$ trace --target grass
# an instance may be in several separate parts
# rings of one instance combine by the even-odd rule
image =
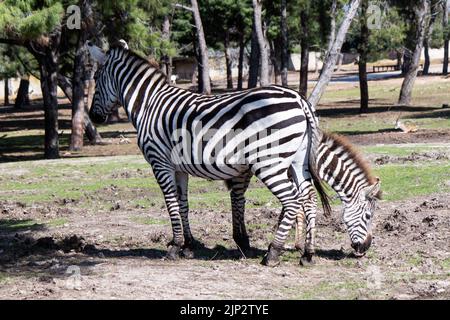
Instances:
[[[359,291],[367,287],[366,281],[359,281],[353,280],[341,282],[334,282],[325,280],[320,282],[316,285],[311,288],[306,289],[301,289],[303,292],[299,295],[298,295],[293,299],[306,300],[329,299],[334,299],[349,300],[356,299],[359,295]]]
[[[368,114],[356,119],[354,115],[337,117],[323,117],[321,120],[321,128],[326,131],[344,134],[350,134],[371,133],[383,131],[390,131],[395,129],[395,125],[397,118],[401,116],[402,122],[410,126],[416,126],[419,130],[428,129],[450,129],[450,117],[446,116],[439,117],[433,114],[433,112],[428,112],[420,118],[414,118],[411,115],[403,116],[401,112],[390,113],[386,113],[380,116],[378,113]]]
[[[446,153],[450,155],[450,144],[447,146],[428,144],[419,144],[415,145],[395,145],[373,146],[363,146],[361,149],[364,154],[383,155],[403,157],[409,156],[413,153],[440,152]]]
[[[62,199],[82,199],[80,206],[87,204],[88,209],[91,205],[90,198],[110,200],[128,200],[133,205],[147,208],[164,206],[161,190],[152,175],[149,166],[141,156],[122,156],[101,158],[22,162],[19,169],[25,173],[14,173],[18,166],[14,163],[0,164],[1,182],[0,200],[10,200],[22,202],[26,204],[50,202]],[[382,165],[374,168],[374,173],[381,178],[385,200],[400,200],[434,193],[450,191],[450,162],[445,161],[427,162]],[[230,210],[229,192],[221,181],[210,181],[198,178],[191,178],[189,182],[190,209],[217,209]],[[248,208],[271,207],[279,207],[278,200],[255,177],[246,194]],[[365,153],[380,155],[406,156],[414,152],[423,152],[437,149],[433,146],[422,145],[409,146],[370,146],[362,148]],[[437,148],[447,153],[447,148]]]
[[[432,106],[440,106],[443,101],[448,101],[450,89],[450,83],[442,81],[438,83],[428,83],[420,81],[417,81],[413,91],[413,100],[415,105]],[[370,98],[372,102],[383,102],[392,105],[397,103],[401,86],[401,79],[398,79],[395,83],[389,82],[388,86],[385,81],[370,81]],[[332,83],[327,89],[321,102],[324,103],[336,103],[343,100],[347,100],[351,97],[355,97],[358,101],[360,93],[358,85],[350,84],[345,87],[339,86],[339,89],[335,89]]]
[[[168,222],[167,219],[157,219],[149,217],[134,217],[130,218],[130,220],[136,223],[146,225],[165,225],[169,224],[169,220]]]
[[[406,199],[436,193],[450,192],[450,163],[447,162],[441,165],[429,164],[392,164],[380,166],[374,169],[374,173],[381,178],[383,194],[383,198],[390,201]]]
[[[408,264],[409,264],[416,267],[421,265],[423,262],[423,257],[418,254],[415,254],[407,258],[407,260]]]
[[[444,259],[441,263],[441,265],[445,270],[450,271],[450,258],[448,258]]]
[[[40,224],[36,221],[32,219],[17,220],[15,219],[11,219],[7,220],[0,220],[0,230],[2,231],[13,232],[21,230],[36,229],[42,227],[42,224]]]
[[[9,279],[10,278],[7,273],[3,272],[0,272],[0,284],[3,284],[1,283],[5,284]]]
[[[57,218],[46,222],[45,224],[50,227],[58,227],[63,226],[69,222],[68,219],[64,218]]]

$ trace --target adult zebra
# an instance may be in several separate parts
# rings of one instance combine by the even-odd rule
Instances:
[[[315,155],[309,151],[317,149],[317,119],[311,106],[296,91],[275,86],[216,96],[199,95],[167,84],[164,75],[145,59],[122,47],[114,47],[105,54],[97,47],[88,44],[91,55],[103,65],[96,74],[96,90],[90,116],[97,123],[103,123],[118,101],[124,107],[129,118],[137,130],[138,145],[151,166],[163,193],[172,224],[173,238],[167,254],[168,258],[176,258],[183,248],[189,249],[192,244],[193,238],[189,228],[187,192],[188,174],[218,180],[225,180],[231,189],[233,223],[242,216],[244,203],[243,196],[252,175],[257,176],[281,202],[283,214],[274,239],[263,261],[267,265],[276,265],[288,234],[297,216],[303,213],[298,183],[313,177],[320,191],[320,184],[314,169]],[[244,227],[234,228],[233,238],[240,247],[248,247],[248,237]]]

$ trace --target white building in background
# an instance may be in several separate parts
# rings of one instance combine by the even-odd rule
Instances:
[[[30,75],[29,94],[30,100],[37,99],[42,97],[41,87],[40,84],[40,80]],[[14,99],[15,99],[19,88],[20,82],[20,78],[9,78],[9,95],[10,103],[14,103]],[[4,80],[0,80],[0,99],[3,103],[4,99],[4,84],[5,86]],[[64,94],[63,91],[58,87],[58,96],[63,98]]]
[[[39,79],[32,77],[30,77],[30,81],[29,90],[30,99],[40,98],[42,96],[41,91],[40,83]],[[20,78],[10,78],[9,81],[9,95],[10,103],[13,103],[15,98],[16,97],[20,82]],[[0,80],[0,100],[4,101],[4,92],[5,80]]]

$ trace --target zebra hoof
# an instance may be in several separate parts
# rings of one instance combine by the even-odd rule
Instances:
[[[268,252],[267,252],[262,261],[262,264],[266,266],[273,267],[278,266],[280,263],[280,261],[279,257],[281,253],[281,250],[275,248],[271,245],[269,248]]]
[[[176,245],[171,245],[168,250],[168,251],[166,255],[166,259],[169,260],[176,260],[178,259],[180,255],[181,247]]]
[[[311,266],[315,264],[315,262],[313,258],[313,254],[309,253],[305,253],[300,259],[300,265],[306,267]]]

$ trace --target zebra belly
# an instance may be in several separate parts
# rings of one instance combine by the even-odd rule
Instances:
[[[201,165],[184,164],[180,165],[176,165],[175,168],[176,171],[184,172],[189,174],[192,176],[203,178],[211,180],[227,180],[236,177],[242,176],[244,173],[249,171],[249,166],[245,165],[228,166],[226,165],[213,165],[215,164],[207,165]]]

